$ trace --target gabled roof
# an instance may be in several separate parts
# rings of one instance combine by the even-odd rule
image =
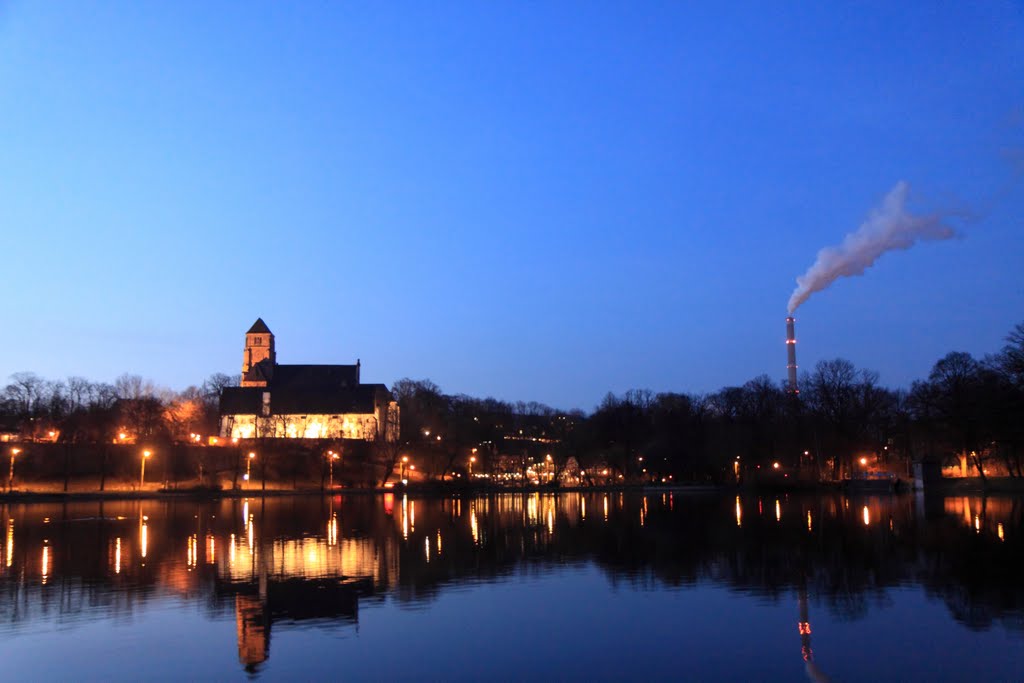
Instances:
[[[274,366],[270,359],[263,359],[252,366],[249,370],[243,377],[243,381],[268,382],[272,379]]]
[[[274,389],[289,389],[300,390],[353,388],[359,386],[359,371],[356,365],[312,365],[308,364],[286,365],[277,364],[273,367],[272,385]]]
[[[262,333],[265,334],[272,334],[262,318],[258,318],[246,334]]]
[[[392,398],[384,385],[375,384],[358,386],[339,390],[326,388],[269,390],[270,400],[271,415],[310,414],[337,414],[352,413],[373,414],[377,402],[385,403]],[[263,407],[263,395],[268,389],[260,387],[224,387],[220,400],[220,415],[247,414],[261,414]]]

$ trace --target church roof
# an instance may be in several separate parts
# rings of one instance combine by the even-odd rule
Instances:
[[[315,414],[374,413],[375,402],[391,400],[390,394],[384,385],[372,384],[343,389],[284,389],[270,390],[271,415],[306,414]],[[220,405],[220,415],[243,414],[259,414],[262,410],[262,396],[268,389],[260,387],[226,387],[221,394]]]
[[[337,389],[354,387],[359,385],[359,368],[354,365],[323,365],[301,364],[284,365],[278,364],[273,369],[272,388],[279,389],[310,390],[319,388],[326,389]]]
[[[262,410],[262,398],[265,391],[271,394],[271,414],[312,414],[373,413],[376,402],[391,400],[391,394],[384,384],[361,384],[359,380],[359,365],[272,364],[268,358],[251,367],[243,379],[247,381],[264,381],[267,386],[255,387],[226,387],[221,394],[220,411],[222,415],[235,414],[259,414]]]
[[[252,366],[249,370],[243,377],[243,381],[253,381],[268,382],[272,379],[274,366],[271,360],[265,358]]]
[[[267,334],[271,334],[271,332],[266,324],[262,319],[263,318],[258,318],[246,334],[262,333]]]

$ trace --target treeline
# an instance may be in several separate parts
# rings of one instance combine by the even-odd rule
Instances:
[[[216,434],[218,403],[221,389],[238,383],[233,377],[220,373],[212,375],[199,386],[191,386],[179,392],[160,387],[137,375],[123,374],[112,383],[95,382],[79,377],[70,377],[65,380],[48,380],[30,372],[14,373],[0,396],[0,432],[30,441],[58,441],[64,443],[97,443],[117,441],[119,436],[158,442],[188,441],[192,434]]]
[[[448,479],[482,475],[520,482],[572,480],[584,483],[726,481],[768,470],[805,478],[840,479],[866,467],[907,474],[911,462],[930,459],[981,476],[1024,477],[1024,325],[1013,328],[1001,350],[980,360],[958,351],[937,360],[928,377],[903,390],[880,387],[878,375],[842,359],[819,362],[812,372],[801,375],[799,396],[765,375],[711,394],[657,393],[642,389],[607,395],[593,412],[563,411],[535,402],[511,402],[447,394],[430,380],[399,379],[392,388],[402,410],[399,442],[374,444],[382,466],[381,483],[396,469],[416,473],[409,478]],[[135,375],[122,375],[113,384],[95,383],[76,377],[54,383],[31,373],[16,373],[3,391],[0,407],[0,429],[23,439],[84,443],[112,442],[126,429],[133,439],[187,441],[193,434],[216,435],[218,398],[223,387],[236,384],[235,377],[216,373],[200,385],[177,392],[161,389]]]
[[[840,479],[869,467],[908,475],[911,461],[928,460],[961,465],[966,474],[1024,477],[1024,326],[1022,322],[1006,337],[1006,345],[997,353],[978,360],[966,353],[953,352],[936,362],[926,380],[915,381],[908,390],[880,387],[878,374],[841,359],[819,362],[812,372],[802,374],[798,396],[764,374],[742,385],[705,395],[631,390],[621,395],[608,394],[592,413],[560,411],[539,403],[516,403],[445,394],[431,381],[400,380],[393,388],[402,410],[402,443],[430,477],[466,476],[470,470],[500,476],[557,480],[575,466],[573,474],[585,483],[632,481],[724,481],[767,470],[811,478]]]

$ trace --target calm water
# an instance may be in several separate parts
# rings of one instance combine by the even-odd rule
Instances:
[[[660,493],[646,495],[618,494],[509,495],[472,499],[404,499],[398,495],[232,500],[211,503],[137,502],[16,505],[0,508],[0,665],[7,680],[314,679],[516,679],[631,680],[660,678],[739,681],[1020,680],[1024,677],[1024,500],[1008,498],[722,496]]]

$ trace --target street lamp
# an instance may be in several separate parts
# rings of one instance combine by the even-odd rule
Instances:
[[[471,479],[473,475],[473,465],[476,461],[476,457],[471,455],[469,459],[469,475]]]
[[[10,452],[10,465],[8,485],[8,490],[13,491],[14,465],[16,456],[22,451],[18,448],[12,448]]]
[[[403,485],[406,485],[408,482],[406,475],[406,468],[408,461],[408,456],[403,456],[401,460],[402,465],[401,466],[401,477]]]
[[[246,475],[245,473],[244,479],[247,483],[250,479],[251,469],[251,465],[252,461],[257,455],[253,452],[248,452]]]
[[[144,450],[142,454],[143,456],[141,460],[140,475],[140,490],[144,487],[145,465],[147,460],[152,454],[150,450]]]
[[[333,490],[333,471],[334,461],[339,459],[339,454],[332,451],[327,451],[330,457],[329,462],[329,489]]]

